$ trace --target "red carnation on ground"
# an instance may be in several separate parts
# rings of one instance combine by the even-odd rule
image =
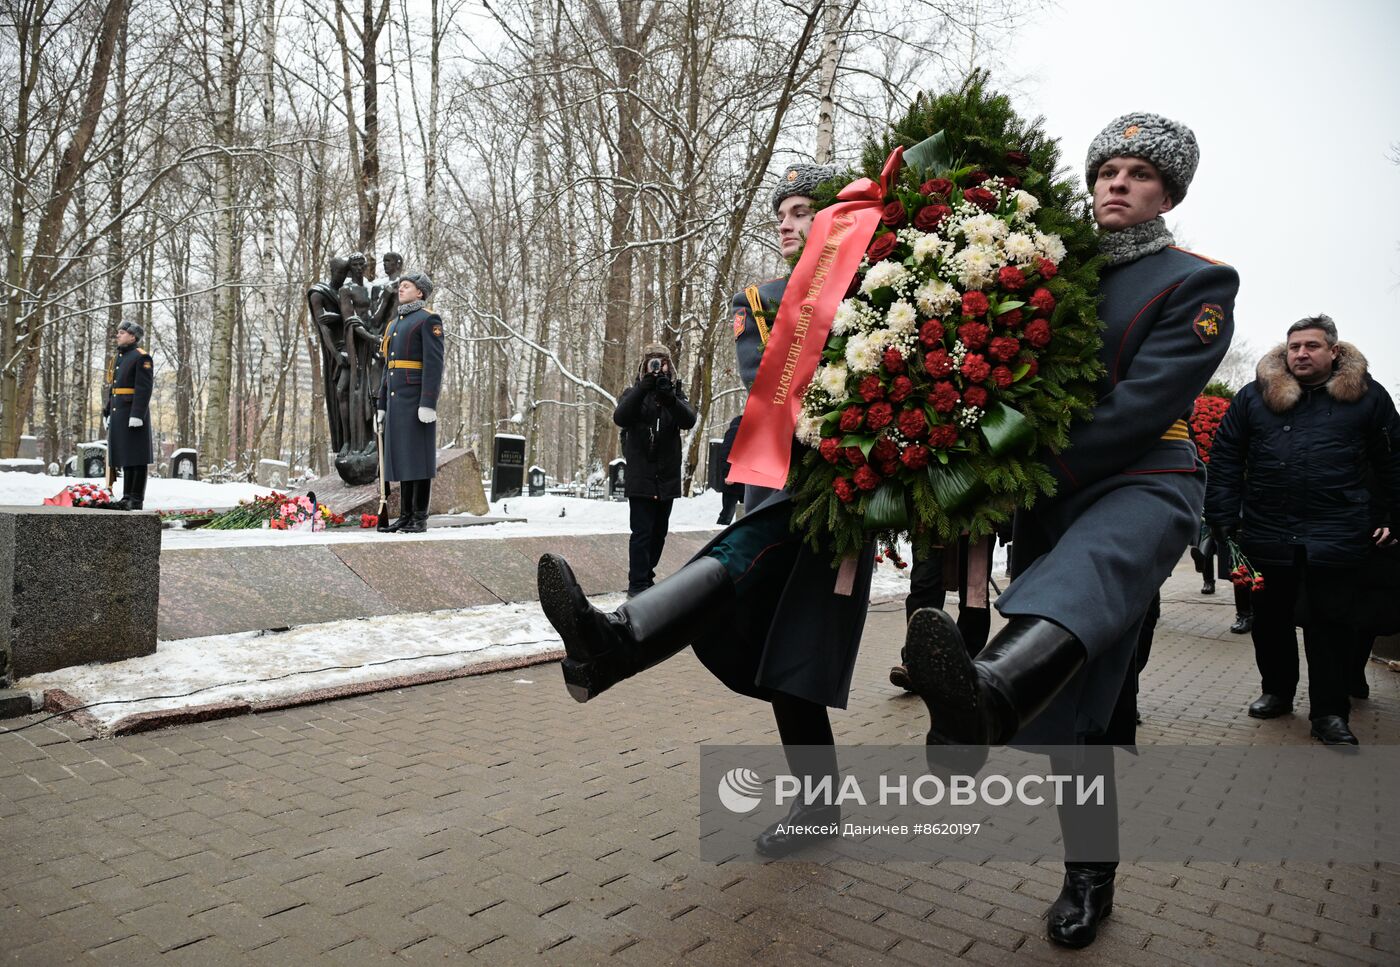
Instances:
[[[950,413],[961,398],[951,382],[941,381],[936,383],[930,396],[931,403],[936,412],[943,413]]]
[[[1014,381],[1014,376],[1011,370],[1006,366],[1002,365],[994,368],[991,373],[991,377],[998,388],[1004,389],[1012,385]]]
[[[962,311],[963,315],[974,318],[984,315],[990,307],[987,297],[983,293],[976,291],[964,293],[962,301]]]
[[[893,402],[901,402],[908,397],[913,390],[913,383],[907,376],[898,376],[893,380],[889,394],[889,399]]]
[[[1039,312],[1049,314],[1055,307],[1056,301],[1053,295],[1047,289],[1043,288],[1037,288],[1027,301],[1035,309]]]
[[[1017,291],[1026,285],[1027,281],[1021,269],[1015,266],[1008,265],[1001,268],[998,273],[998,282],[1002,287],[1011,291]]]
[[[819,447],[820,455],[828,462],[833,464],[837,462],[841,455],[841,447],[838,439],[834,437],[831,437],[822,439]]]
[[[921,438],[926,434],[928,427],[925,415],[921,407],[904,410],[899,416],[897,424],[900,433],[905,437],[914,440]]]
[[[1004,313],[997,317],[997,322],[1002,325],[1008,328],[1018,328],[1024,323],[1024,314],[1021,309],[1017,308]]]
[[[936,178],[927,181],[922,184],[919,189],[920,193],[926,196],[935,197],[946,197],[952,191],[953,186],[952,182],[944,178]]]
[[[872,264],[887,258],[894,250],[898,243],[897,237],[892,231],[876,236],[868,246],[866,254],[868,259]]]
[[[905,367],[904,355],[895,347],[889,347],[884,350],[881,361],[884,368],[892,374],[904,373]]]
[[[994,193],[982,187],[967,188],[963,193],[964,199],[984,211],[993,211],[997,206],[997,199]]]
[[[925,369],[929,375],[937,378],[948,375],[953,369],[953,361],[945,349],[939,348],[931,351],[925,355],[924,360]]]
[[[912,470],[918,470],[927,466],[929,458],[929,453],[926,447],[919,444],[912,444],[906,447],[900,458],[901,462],[908,468]]]
[[[881,213],[881,223],[890,228],[897,228],[905,224],[907,218],[907,214],[903,203],[897,199],[884,204]]]
[[[951,213],[951,207],[941,204],[932,204],[921,207],[915,214],[913,223],[915,228],[925,232],[934,232]]]
[[[1045,279],[1049,279],[1054,278],[1058,271],[1057,265],[1053,262],[1044,258],[1038,258],[1036,264],[1038,273]]]
[[[1035,319],[1025,328],[1025,337],[1030,344],[1037,348],[1044,348],[1051,341],[1052,331],[1048,321],[1044,319]]]
[[[985,409],[989,398],[987,390],[981,386],[973,386],[966,389],[963,394],[963,401],[967,406],[981,409]],[[993,378],[995,378],[996,368],[993,371]],[[997,367],[997,369],[1003,369],[1006,367]]]
[[[899,452],[897,444],[890,438],[882,436],[875,442],[871,452],[872,458],[878,462],[882,463],[897,459]]]
[[[871,374],[862,379],[858,388],[859,395],[867,402],[872,402],[883,399],[885,395],[885,390],[878,375]]]
[[[946,424],[933,427],[929,430],[928,445],[934,448],[948,448],[955,444],[958,438],[956,428]]]
[[[851,406],[842,412],[839,423],[840,429],[846,432],[853,432],[859,429],[864,418],[865,414],[863,408],[859,406]]]
[[[833,482],[833,488],[839,499],[843,502],[848,503],[855,499],[856,494],[856,490],[851,481],[843,477],[837,477]]]
[[[864,455],[859,446],[851,446],[844,448],[844,454],[847,461],[852,467],[859,467],[865,465],[866,460]]]
[[[984,381],[990,375],[991,367],[981,354],[972,353],[967,355],[959,371],[969,380],[975,383]]]
[[[931,319],[922,324],[919,337],[922,344],[929,347],[936,346],[943,340],[944,328],[940,321],[936,319]]]
[[[893,408],[888,402],[878,402],[871,405],[866,412],[865,422],[869,429],[876,431],[885,428],[893,419]]]
[[[992,339],[987,351],[987,355],[1000,362],[1007,362],[1016,356],[1020,349],[1020,341],[1013,337],[997,337]]]
[[[956,329],[960,339],[968,349],[982,349],[986,344],[990,335],[990,328],[982,323],[973,322],[963,324]]]
[[[881,478],[879,474],[873,469],[867,465],[857,469],[854,475],[854,481],[857,487],[863,491],[869,491],[875,489],[880,482]]]

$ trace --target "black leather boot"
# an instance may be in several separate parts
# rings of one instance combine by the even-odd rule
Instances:
[[[422,533],[426,531],[428,515],[427,507],[430,496],[431,480],[419,480],[413,482],[413,493],[412,512],[407,522],[399,529],[403,533]]]
[[[629,599],[615,612],[602,612],[590,605],[566,560],[554,554],[544,554],[538,564],[539,598],[546,617],[562,638],[567,655],[562,664],[565,685],[576,700],[584,703],[621,681],[677,653],[705,632],[712,622],[727,615],[734,596],[734,585],[721,562],[707,557],[689,563],[669,577]]]
[[[392,533],[401,531],[412,520],[413,512],[415,505],[416,481],[400,481],[400,513],[397,519],[386,528],[386,532]]]
[[[911,681],[930,711],[931,727],[926,740],[929,745],[983,746],[1004,744],[1042,711],[1088,659],[1084,645],[1065,629],[1045,618],[1016,615],[976,657],[970,659],[958,628],[950,616],[938,609],[921,609],[910,619],[904,653]]]
[[[1115,872],[1111,869],[1105,870],[1094,864],[1067,863],[1065,876],[1060,895],[1050,909],[1047,918],[1047,935],[1052,942],[1066,947],[1081,948],[1093,942],[1097,935],[1099,923],[1111,914],[1113,902]]]
[[[756,839],[755,848],[759,854],[772,858],[781,858],[803,849],[837,837],[840,829],[841,809],[839,805],[822,803],[804,804],[800,796],[795,799],[786,816],[763,831]],[[833,798],[838,790],[833,789]]]
[[[142,510],[144,506],[144,498],[147,487],[148,467],[144,465],[124,469],[124,499],[130,497],[127,510]]]

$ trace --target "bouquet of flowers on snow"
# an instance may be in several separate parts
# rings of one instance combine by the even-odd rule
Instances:
[[[65,487],[54,497],[44,499],[42,504],[53,506],[90,507],[102,508],[113,502],[114,496],[111,491],[100,485],[88,483],[77,483]]]
[[[1202,395],[1195,400],[1190,421],[1192,435],[1204,463],[1209,464],[1214,438],[1233,397],[1233,392],[1222,383],[1213,383],[1206,386]]]
[[[270,494],[259,496],[240,502],[239,506],[223,513],[206,525],[206,529],[248,529],[264,527],[279,530],[319,530],[331,526],[345,526],[345,517],[334,512],[324,504],[315,503],[310,495],[293,496],[275,491]]]
[[[1013,510],[1054,489],[1037,450],[1063,447],[1069,421],[1088,412],[1098,377],[1097,242],[1083,197],[1068,181],[1056,181],[1057,147],[1036,126],[1019,120],[1004,97],[986,93],[983,77],[974,77],[961,91],[932,99],[920,98],[894,132],[893,142],[918,143],[903,152],[903,170],[887,187],[879,223],[845,299],[837,307],[819,365],[803,396],[797,438],[810,448],[788,481],[797,507],[793,521],[814,542],[829,538],[839,556],[856,551],[873,532],[887,545],[906,532],[917,547],[943,543],[964,532],[981,538]],[[873,171],[888,145],[867,149],[865,167]]]

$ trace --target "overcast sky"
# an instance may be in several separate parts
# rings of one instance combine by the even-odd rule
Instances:
[[[1039,18],[1015,49],[1025,76],[1018,85],[1025,114],[1043,113],[1068,158],[1080,165],[1092,137],[1112,118],[1137,109],[1161,113],[1191,126],[1201,144],[1200,166],[1185,201],[1166,218],[1185,247],[1236,266],[1241,276],[1235,336],[1262,351],[1280,340],[1290,322],[1323,311],[1336,320],[1342,339],[1355,342],[1370,361],[1374,376],[1393,391],[1400,386],[1400,166],[1389,159],[1400,152],[1400,68],[1395,48],[1400,32],[1400,4],[1390,0],[1245,0],[1177,0],[1173,4],[1064,0]]]

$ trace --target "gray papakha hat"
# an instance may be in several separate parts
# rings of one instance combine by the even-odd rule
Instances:
[[[399,277],[399,282],[407,281],[415,285],[421,292],[425,301],[429,299],[433,290],[433,284],[429,276],[423,271],[405,273]]]
[[[1194,133],[1185,125],[1153,113],[1133,112],[1114,119],[1091,141],[1086,158],[1086,183],[1093,190],[1099,167],[1113,157],[1138,157],[1151,162],[1162,175],[1174,203],[1179,204],[1184,198],[1195,173],[1199,159],[1199,147]]]
[[[140,324],[130,321],[124,321],[118,327],[118,329],[129,333],[134,337],[137,342],[140,342],[144,336],[144,329]]]
[[[780,205],[786,199],[793,196],[812,196],[820,183],[835,176],[838,170],[835,165],[820,165],[804,163],[798,163],[787,166],[771,196],[771,208],[776,216]]]

